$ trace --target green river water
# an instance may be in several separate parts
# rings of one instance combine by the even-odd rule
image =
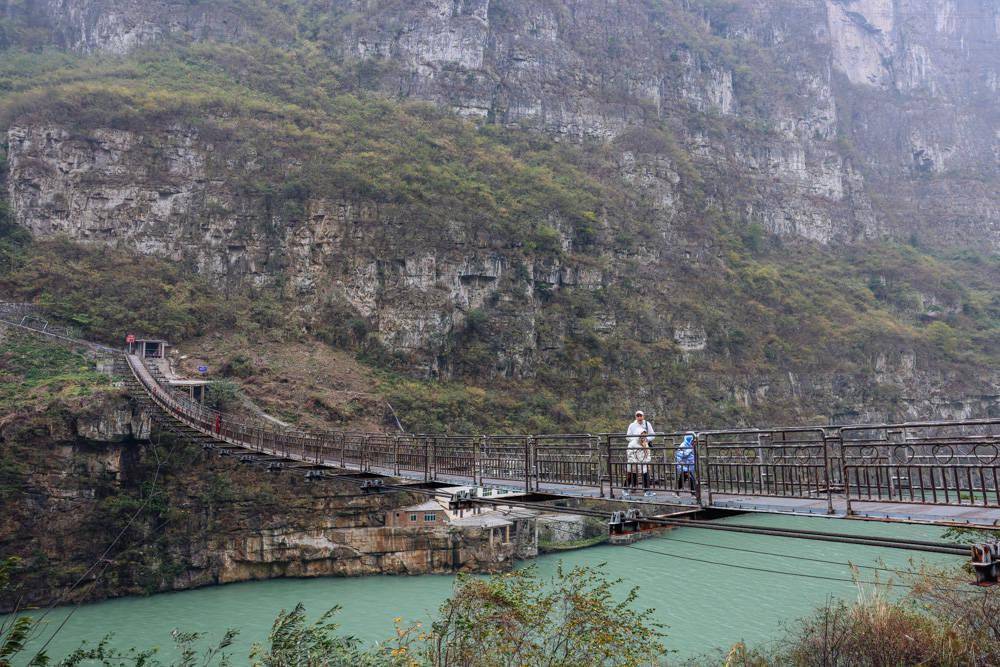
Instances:
[[[815,541],[683,528],[662,537],[637,543],[637,547],[673,554],[668,556],[625,547],[601,546],[542,557],[533,561],[542,575],[552,574],[559,559],[567,565],[607,563],[606,572],[640,588],[638,607],[655,607],[657,620],[667,625],[667,644],[677,658],[699,655],[741,640],[758,645],[781,636],[783,625],[803,616],[832,596],[851,600],[859,594],[853,583],[775,574],[704,563],[693,559],[705,559],[743,566],[850,579],[849,567],[688,544],[680,540],[866,565],[882,562],[889,567],[907,569],[911,559],[960,564],[961,557]],[[231,652],[242,665],[253,642],[264,639],[276,614],[302,601],[313,616],[335,605],[343,607],[338,619],[343,631],[373,643],[393,633],[393,617],[402,616],[408,621],[426,620],[451,592],[455,577],[442,575],[271,580],[227,585],[146,597],[114,600],[81,606],[50,645],[49,656],[60,658],[86,638],[92,641],[112,632],[114,646],[161,647],[161,657],[172,656],[171,628],[205,633],[215,640],[228,628],[237,628],[241,633]],[[844,533],[938,539],[944,530],[932,527],[746,513],[723,522],[813,529]],[[64,619],[68,609],[57,609],[46,620],[46,636]],[[862,569],[862,579],[871,580],[876,573]]]

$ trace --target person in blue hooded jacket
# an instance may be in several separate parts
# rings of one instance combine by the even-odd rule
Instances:
[[[692,432],[688,432],[684,437],[683,441],[678,447],[675,452],[676,472],[676,482],[678,491],[684,488],[685,480],[688,484],[689,488],[692,493],[695,491],[695,465],[694,442],[696,435]]]

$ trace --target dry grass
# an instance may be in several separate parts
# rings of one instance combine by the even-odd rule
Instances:
[[[785,638],[766,650],[748,648],[742,644],[735,644],[722,661],[728,667],[769,667],[783,665],[799,667],[892,667],[908,665],[946,666],[964,665],[985,667],[1000,664],[1000,592],[995,588],[974,588],[968,584],[973,575],[964,572],[924,569],[905,583],[913,587],[902,599],[892,595],[891,587],[861,588],[858,599],[852,604],[839,601],[829,603],[791,629]]]
[[[371,371],[348,354],[317,341],[257,341],[251,344],[240,338],[216,334],[191,340],[180,346],[178,353],[186,358],[178,359],[177,371],[195,378],[198,365],[206,365],[210,370],[209,377],[227,377],[239,383],[245,395],[267,413],[293,425],[321,429],[383,430],[391,427],[387,404]]]

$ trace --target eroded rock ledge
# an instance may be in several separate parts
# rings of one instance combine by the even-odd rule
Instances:
[[[409,528],[386,527],[385,512],[424,500],[415,494],[393,493],[363,496],[354,483],[329,480],[314,482],[292,472],[269,473],[203,452],[200,448],[153,432],[151,444],[148,417],[137,412],[127,397],[113,391],[84,401],[61,403],[41,412],[8,416],[0,426],[0,554],[22,558],[21,588],[0,601],[0,612],[11,609],[21,595],[21,605],[45,605],[90,567],[136,511],[137,517],[113,550],[105,571],[98,568],[73,595],[86,600],[191,588],[207,585],[279,577],[345,576],[502,570],[513,565],[515,545],[491,545],[487,532],[444,526]]]

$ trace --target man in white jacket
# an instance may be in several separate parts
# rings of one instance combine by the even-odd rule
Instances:
[[[626,454],[627,465],[626,470],[626,486],[634,492],[637,492],[639,472],[642,473],[644,493],[646,497],[656,495],[649,490],[649,476],[647,464],[651,457],[648,447],[653,442],[655,433],[651,423],[645,420],[644,413],[640,410],[635,412],[635,419],[629,426],[627,430],[628,440],[628,448]],[[625,495],[629,494],[627,489]]]

